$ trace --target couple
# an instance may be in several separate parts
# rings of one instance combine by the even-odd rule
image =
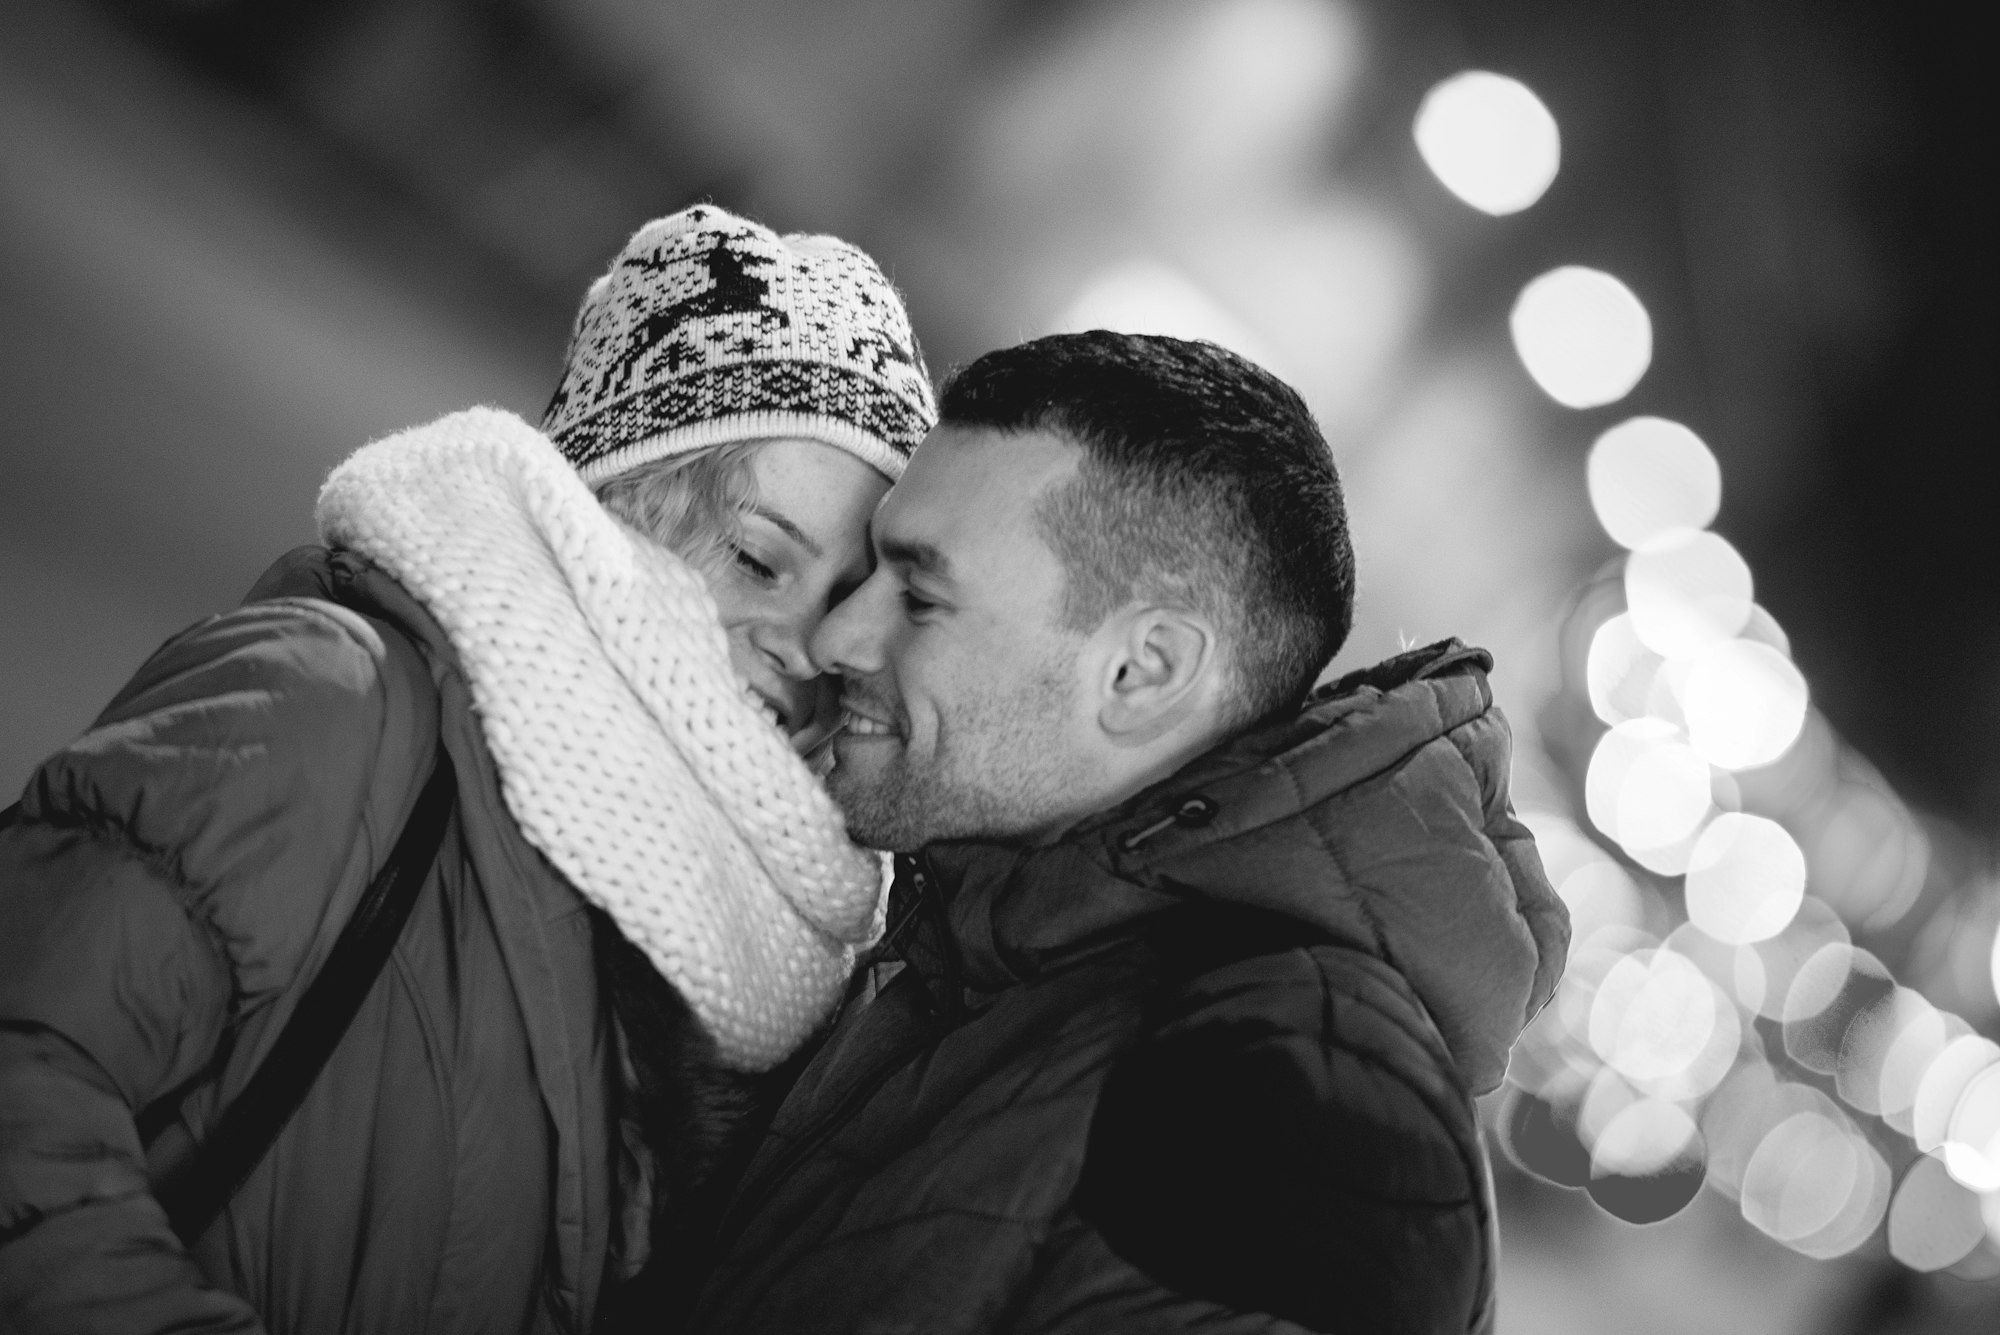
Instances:
[[[0,820],[0,1327],[10,1331],[1468,1331],[1492,1326],[1496,1223],[1474,1105],[1560,972],[1567,925],[1507,796],[1507,738],[1478,652],[1447,642],[1311,690],[1349,628],[1354,569],[1333,462],[1300,398],[1269,374],[1214,346],[1102,332],[1047,338],[984,356],[948,381],[939,417],[899,299],[869,259],[832,238],[783,236],[704,205],[642,228],[589,295],[542,432],[501,411],[471,410],[366,447],[331,475],[318,504],[324,546],[284,557],[240,607],[172,639]],[[418,889],[325,1061],[206,1212],[162,1208],[233,1133],[211,1134],[275,1049],[316,978],[351,971],[344,932],[397,876]],[[886,896],[875,855],[899,853]]]

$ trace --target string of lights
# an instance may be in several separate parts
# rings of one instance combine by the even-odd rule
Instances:
[[[1577,607],[1589,637],[1580,682],[1601,729],[1582,779],[1582,820],[1555,810],[1525,812],[1577,932],[1561,990],[1518,1045],[1497,1123],[1506,1154],[1529,1173],[1587,1191],[1606,1210],[1633,1223],[1655,1222],[1682,1210],[1704,1186],[1736,1201],[1749,1223],[1808,1257],[1852,1253],[1885,1227],[1890,1254],[1914,1270],[2000,1271],[2000,1047],[1907,985],[1852,935],[1895,927],[1924,890],[1930,859],[1924,827],[1818,714],[1778,621],[1756,603],[1750,565],[1711,525],[1721,508],[1722,473],[1713,453],[1689,427],[1659,416],[1635,416],[1602,432],[1588,454],[1588,492],[1597,521],[1624,552]],[[1511,310],[1510,333],[1522,367],[1551,400],[1574,410],[1616,404],[1643,378],[1652,358],[1652,326],[1642,301],[1612,274],[1563,265],[1527,282]],[[1497,216],[1531,207],[1557,176],[1561,140],[1554,117],[1520,81],[1475,70],[1444,80],[1424,99],[1413,129],[1418,150],[1442,183],[1468,205]],[[1991,947],[1992,985],[2000,993],[2000,937]]]

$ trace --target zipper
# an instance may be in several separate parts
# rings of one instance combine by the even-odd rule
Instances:
[[[1220,807],[1215,801],[1205,796],[1198,795],[1187,798],[1180,802],[1172,813],[1139,830],[1125,836],[1119,842],[1119,847],[1126,852],[1133,852],[1145,841],[1175,826],[1193,828],[1205,825],[1212,821]]]

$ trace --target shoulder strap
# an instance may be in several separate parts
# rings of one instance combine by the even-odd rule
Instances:
[[[154,1191],[178,1235],[189,1243],[202,1234],[261,1162],[318,1077],[387,962],[437,854],[456,792],[453,766],[440,743],[434,768],[385,864],[367,886],[335,944],[259,1068],[214,1125],[196,1152]]]

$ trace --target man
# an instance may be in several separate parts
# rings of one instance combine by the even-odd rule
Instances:
[[[834,1030],[791,1092],[727,1214],[695,1327],[708,1331],[1074,1332],[1204,1330],[1471,1331],[1493,1323],[1494,1209],[1471,1096],[1498,1083],[1508,1046],[1555,986],[1568,925],[1506,796],[1508,734],[1486,687],[1487,656],[1452,642],[1408,654],[1307,697],[1350,626],[1354,568],[1339,485],[1326,445],[1297,395],[1267,373],[1214,346],[1101,332],[1042,339],[979,359],[946,388],[940,422],[875,516],[876,571],[816,632],[814,658],[843,677],[847,725],[830,782],[857,839],[904,853],[885,938]]]

